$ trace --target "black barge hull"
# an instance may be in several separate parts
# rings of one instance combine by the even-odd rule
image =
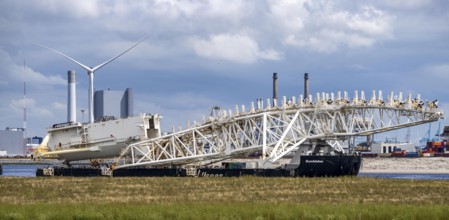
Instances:
[[[362,160],[361,155],[324,156],[315,155],[301,156],[301,162],[297,168],[261,169],[229,168],[225,169],[217,168],[195,168],[193,176],[202,177],[229,177],[250,176],[273,177],[324,177],[347,176],[356,176],[359,172]],[[136,168],[117,169],[112,172],[112,176],[117,177],[162,177],[166,176],[173,177],[181,177],[192,176],[192,172],[189,176],[187,168],[152,168],[138,167]],[[79,176],[77,177],[102,176],[102,171],[98,168],[60,168],[54,167],[54,176]],[[44,169],[37,169],[36,176],[44,176]]]

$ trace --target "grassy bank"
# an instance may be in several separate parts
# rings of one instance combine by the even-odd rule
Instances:
[[[300,218],[311,219],[412,219],[445,219],[449,210],[449,181],[402,180],[392,179],[352,178],[262,178],[253,177],[233,178],[76,178],[25,178],[1,177],[0,182],[0,219],[89,219],[93,218],[106,219],[198,219],[296,219]]]
[[[447,219],[447,215],[448,207],[441,205],[428,207],[421,205],[398,205],[393,207],[389,205],[382,205],[342,204],[329,206],[325,205],[313,205],[284,203],[272,204],[261,202],[256,202],[252,203],[187,203],[155,204],[147,203],[143,204],[137,203],[86,204],[75,204],[47,205],[41,204],[18,206],[2,205],[0,209],[0,218],[3,219],[158,219],[259,219]]]

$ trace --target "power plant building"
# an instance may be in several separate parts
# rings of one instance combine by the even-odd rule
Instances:
[[[11,128],[7,127],[6,130],[0,130],[0,151],[6,152],[7,155],[23,155],[24,153],[24,144],[25,146],[24,137],[24,129],[22,128]]]
[[[116,118],[126,118],[133,115],[133,92],[131,88],[128,88],[124,91],[103,90],[95,91],[94,98],[94,117],[95,121],[97,121],[112,116]]]

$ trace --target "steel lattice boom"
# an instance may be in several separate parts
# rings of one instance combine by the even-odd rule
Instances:
[[[393,93],[384,101],[380,90],[377,97],[374,90],[371,100],[366,100],[363,92],[359,95],[356,90],[353,100],[349,100],[348,96],[345,91],[342,98],[340,91],[335,99],[333,93],[329,94],[324,93],[318,94],[313,102],[301,97],[297,102],[295,96],[288,100],[284,97],[279,106],[275,99],[272,107],[269,99],[264,107],[262,100],[258,100],[254,108],[254,102],[248,112],[243,105],[240,112],[237,106],[234,113],[216,108],[210,118],[200,125],[195,123],[190,128],[157,138],[128,145],[117,160],[117,168],[136,166],[155,166],[188,164],[196,162],[230,158],[243,154],[259,151],[266,161],[275,162],[291,152],[297,150],[300,145],[307,141],[314,140],[324,140],[336,151],[342,152],[343,149],[339,142],[351,136],[369,135],[435,121],[443,117],[442,112],[438,109],[437,101],[427,102],[425,106],[419,97],[412,99],[410,95],[407,99],[402,100],[402,93],[397,97]]]

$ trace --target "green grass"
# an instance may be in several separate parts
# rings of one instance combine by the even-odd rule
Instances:
[[[428,207],[421,205],[397,205],[393,206],[384,204],[382,205],[345,204],[333,205],[315,205],[284,203],[278,203],[254,202],[252,203],[170,203],[166,204],[154,203],[129,203],[93,204],[89,203],[83,204],[41,204],[13,205],[9,204],[0,206],[0,218],[3,219],[447,219],[448,206],[442,205],[437,205]]]
[[[0,219],[447,219],[449,211],[449,181],[360,178],[260,178],[256,177],[226,178],[109,178],[102,177],[90,178],[72,178],[68,177],[38,178],[0,177]]]

